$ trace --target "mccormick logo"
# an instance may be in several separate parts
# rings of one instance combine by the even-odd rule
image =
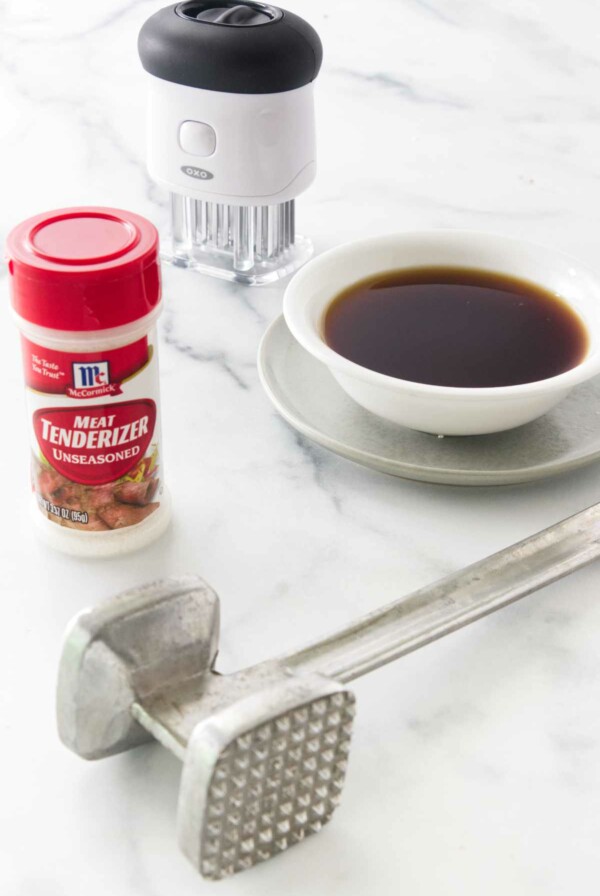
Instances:
[[[109,384],[109,362],[103,361],[90,363],[73,363],[73,384],[76,389],[80,389]]]
[[[87,399],[92,397],[121,394],[120,383],[110,383],[109,361],[86,361],[84,362],[73,362],[72,366],[73,378],[73,386],[67,386],[66,392],[69,397]]]

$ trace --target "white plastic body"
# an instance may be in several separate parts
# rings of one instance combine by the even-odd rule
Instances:
[[[544,414],[565,397],[573,387],[600,373],[600,276],[571,257],[541,246],[491,234],[441,230],[401,233],[359,241],[332,250],[313,260],[292,280],[285,293],[283,310],[286,322],[292,334],[303,347],[327,366],[342,388],[359,404],[376,415],[409,428],[439,435],[474,435],[504,431],[525,424]],[[323,320],[330,303],[341,291],[364,278],[398,269],[431,266],[483,269],[513,276],[532,282],[559,296],[580,315],[588,331],[589,345],[585,356],[577,366],[561,374],[541,381],[512,386],[488,388],[459,388],[422,384],[394,378],[363,367],[343,357],[326,344],[323,333]]]
[[[265,206],[287,202],[302,193],[314,180],[316,169],[314,106],[312,82],[295,90],[272,94],[234,94],[207,90],[176,84],[149,75],[149,97],[147,147],[148,170],[152,179],[171,192],[210,202],[244,206]],[[215,151],[209,156],[199,156],[183,151],[179,142],[180,126],[187,121],[203,122],[213,128],[216,135]]]
[[[88,532],[61,527],[41,514],[36,501],[32,500],[32,516],[38,533],[49,546],[68,554],[85,557],[107,557],[127,553],[142,547],[157,539],[166,529],[170,520],[171,504],[169,495],[164,483],[159,507],[143,521],[133,526],[104,532]],[[160,304],[147,316],[128,325],[101,331],[90,331],[85,333],[55,330],[32,324],[14,313],[14,318],[23,337],[43,348],[71,353],[85,353],[114,350],[132,343],[152,332],[162,308]]]

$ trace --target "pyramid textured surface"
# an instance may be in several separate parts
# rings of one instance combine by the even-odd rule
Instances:
[[[202,842],[201,873],[208,879],[219,879],[244,870],[281,852],[319,830],[331,817],[340,800],[346,771],[354,711],[354,695],[348,691],[342,691],[305,704],[249,731],[233,740],[219,757],[211,780],[205,815]]]

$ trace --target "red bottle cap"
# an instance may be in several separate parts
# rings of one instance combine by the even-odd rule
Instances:
[[[159,304],[161,294],[157,231],[152,223],[139,215],[118,209],[95,207],[80,207],[46,212],[24,221],[10,232],[6,245],[11,283],[12,306],[18,315],[32,324],[63,331],[90,331],[108,329],[125,325],[145,316]]]

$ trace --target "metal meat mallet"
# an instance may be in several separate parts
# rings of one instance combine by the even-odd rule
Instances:
[[[330,818],[339,801],[345,775],[354,709],[354,695],[344,687],[347,682],[492,612],[581,567],[600,555],[600,505],[596,505],[519,543],[369,615],[336,634],[298,651],[229,675],[221,675],[213,669],[218,647],[219,598],[202,580],[193,577],[163,581],[130,591],[75,619],[67,635],[60,666],[58,693],[58,722],[61,739],[71,750],[88,759],[102,758],[155,738],[184,762],[178,805],[178,835],[182,850],[206,878],[219,879],[268,859],[320,829]]]

